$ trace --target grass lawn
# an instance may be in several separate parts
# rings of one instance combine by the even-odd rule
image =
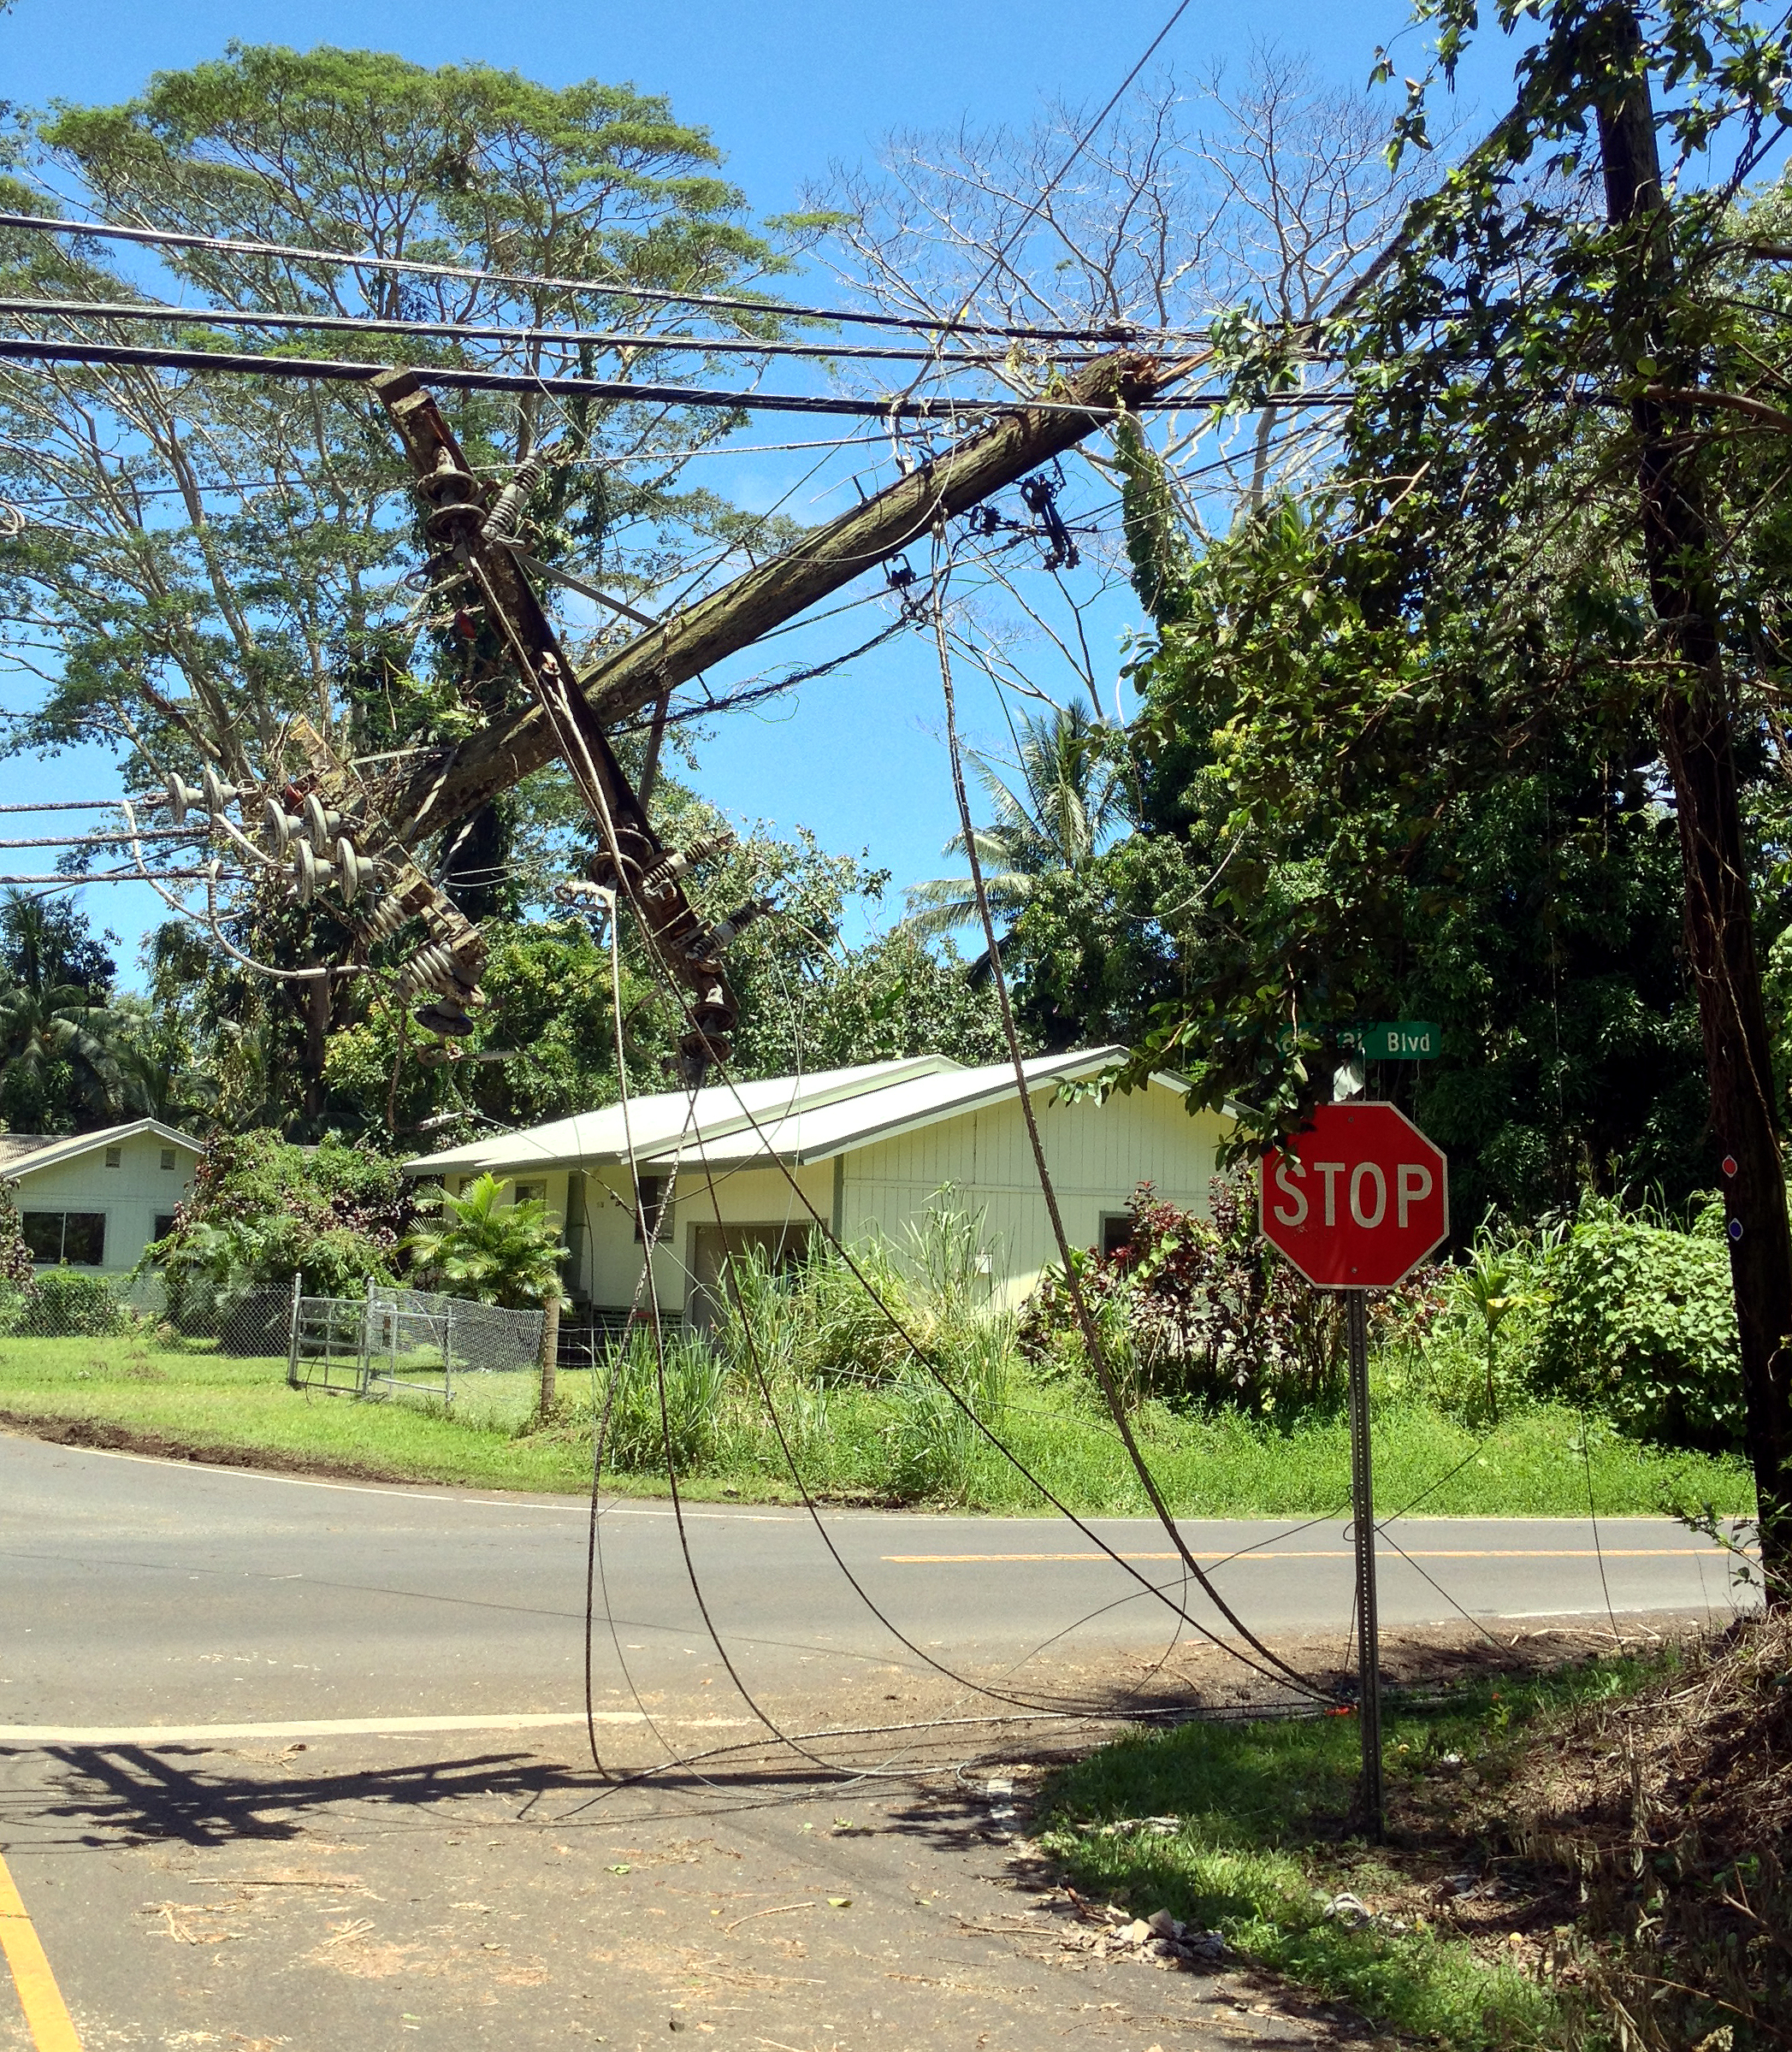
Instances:
[[[1446,1798],[1493,1785],[1532,1733],[1547,1744],[1549,1713],[1583,1700],[1633,1690],[1656,1671],[1638,1662],[1604,1659],[1549,1679],[1486,1680],[1426,1710],[1390,1706],[1383,1724],[1393,1841],[1385,1851],[1351,1836],[1347,1824],[1361,1756],[1356,1718],[1184,1725],[1168,1732],[1137,1736],[1097,1751],[1047,1783],[1034,1830],[1079,1890],[1142,1917],[1162,1908],[1197,1928],[1218,1930],[1238,1951],[1313,1990],[1347,2003],[1380,2028],[1464,2052],[1507,2047],[1569,2047],[1605,2042],[1537,1968],[1549,1949],[1553,1919],[1572,1913],[1573,1894],[1529,1882]],[[1436,1883],[1460,1868],[1499,1875],[1495,1895],[1440,1907]],[[1375,1914],[1328,1907],[1346,1894]]]
[[[566,1415],[546,1429],[531,1428],[535,1382],[528,1373],[466,1377],[452,1410],[406,1399],[366,1402],[288,1389],[283,1360],[240,1360],[163,1347],[144,1338],[0,1339],[0,1413],[134,1434],[169,1447],[384,1478],[548,1493],[589,1487],[591,1386],[583,1375],[562,1375]],[[1707,1501],[1724,1514],[1747,1514],[1753,1505],[1748,1475],[1739,1461],[1649,1449],[1594,1425],[1583,1457],[1579,1416],[1552,1407],[1518,1411],[1485,1440],[1428,1407],[1387,1403],[1375,1415],[1378,1509],[1388,1515],[1413,1504],[1429,1515],[1585,1516],[1589,1483],[1600,1516],[1647,1514]],[[914,1405],[880,1392],[854,1388],[831,1392],[795,1430],[807,1484],[833,1500],[921,1501],[1022,1515],[1044,1507],[1029,1485],[955,1415],[916,1416]],[[1175,1510],[1186,1516],[1308,1516],[1339,1512],[1349,1501],[1349,1435],[1343,1418],[1307,1419],[1285,1430],[1234,1417],[1185,1417],[1148,1405],[1138,1423],[1156,1473]],[[1071,1506],[1084,1513],[1138,1514],[1147,1506],[1112,1430],[1054,1386],[1019,1383],[993,1423],[1027,1465]],[[731,1392],[725,1421],[687,1479],[693,1496],[787,1500],[795,1494],[771,1435],[742,1392]],[[648,1468],[606,1481],[644,1494],[664,1489],[663,1479]]]

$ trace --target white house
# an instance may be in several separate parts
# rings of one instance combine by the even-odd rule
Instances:
[[[201,1145],[189,1136],[152,1119],[143,1120],[72,1136],[0,1133],[0,1176],[14,1183],[27,1245],[38,1265],[53,1266],[60,1263],[112,1274],[125,1274],[133,1268],[146,1246],[169,1230],[175,1207],[190,1192]]]
[[[673,1214],[662,1223],[654,1259],[661,1306],[707,1324],[726,1256],[756,1245],[775,1251],[804,1245],[820,1221],[847,1243],[878,1230],[897,1242],[948,1184],[959,1207],[983,1215],[995,1302],[1019,1302],[1056,1255],[1010,1063],[968,1068],[943,1056],[926,1056],[795,1077],[662,1093],[411,1160],[407,1174],[440,1177],[452,1195],[486,1171],[512,1182],[512,1197],[541,1197],[560,1217],[571,1256],[568,1281],[574,1298],[602,1311],[628,1307],[642,1270],[629,1162],[650,1214],[672,1192]],[[1125,1227],[1127,1199],[1142,1180],[1178,1205],[1204,1213],[1224,1118],[1186,1110],[1184,1086],[1169,1076],[1104,1103],[1059,1101],[1058,1085],[1098,1073],[1120,1050],[1103,1049],[1033,1059],[1026,1064],[1026,1080],[1067,1232],[1073,1246],[1112,1245]]]

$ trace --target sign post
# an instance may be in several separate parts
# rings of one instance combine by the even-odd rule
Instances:
[[[1358,1628],[1362,1769],[1361,1806],[1369,1831],[1377,1838],[1381,1835],[1385,1810],[1383,1794],[1378,1618],[1367,1369],[1367,1322],[1365,1294],[1360,1288],[1344,1292],[1346,1315],[1355,1566],[1355,1601]]]
[[[1316,1108],[1308,1127],[1266,1155],[1260,1174],[1260,1224],[1264,1236],[1311,1284],[1342,1293],[1346,1312],[1362,1750],[1361,1806],[1367,1830],[1379,1836],[1383,1823],[1379,1646],[1367,1361],[1366,1290],[1393,1286],[1434,1251],[1448,1233],[1446,1157],[1394,1105],[1351,1100]]]

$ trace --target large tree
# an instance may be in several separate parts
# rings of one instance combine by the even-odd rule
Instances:
[[[1709,1095],[1709,1156],[1724,1178],[1764,1546],[1777,1588],[1784,1586],[1792,1431],[1792,1263],[1756,918],[1783,925],[1785,908],[1750,890],[1760,841],[1783,847],[1783,801],[1761,772],[1773,760],[1784,687],[1784,317],[1765,232],[1782,202],[1748,191],[1786,103],[1787,50],[1732,10],[1552,1],[1518,65],[1517,109],[1412,215],[1400,245],[1345,320],[1322,331],[1241,325],[1240,398],[1275,389],[1315,346],[1344,358],[1355,379],[1337,473],[1301,506],[1273,506],[1198,556],[1174,545],[1161,488],[1139,465],[1131,522],[1163,633],[1153,665],[1158,743],[1186,763],[1186,789],[1217,794],[1228,866],[1212,890],[1214,953],[1189,1002],[1161,1021],[1154,1056],[1182,1050],[1204,1095],[1252,1091],[1269,1126],[1296,1116],[1323,1082],[1320,1030],[1398,996],[1436,936],[1418,931],[1427,880],[1446,884],[1452,847],[1506,816],[1556,839],[1552,807],[1627,849],[1617,881],[1645,881],[1665,837],[1677,843],[1680,955],[1641,994],[1662,1014],[1677,983],[1699,1018]],[[1446,8],[1440,50],[1448,67],[1476,24],[1471,9]],[[1582,924],[1600,897],[1558,872],[1550,891]],[[1663,175],[1659,139],[1675,161],[1728,167],[1716,184]],[[1627,914],[1580,936],[1623,963]],[[1408,141],[1422,139],[1422,95],[1405,121]],[[1623,966],[1642,985],[1647,956]]]

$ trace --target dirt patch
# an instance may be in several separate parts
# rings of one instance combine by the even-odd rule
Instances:
[[[92,1417],[73,1418],[43,1415],[0,1407],[0,1428],[54,1444],[105,1451],[133,1452],[169,1460],[333,1479],[417,1484],[418,1478],[377,1463],[360,1462],[267,1449],[239,1448],[189,1440],[150,1429]]]

